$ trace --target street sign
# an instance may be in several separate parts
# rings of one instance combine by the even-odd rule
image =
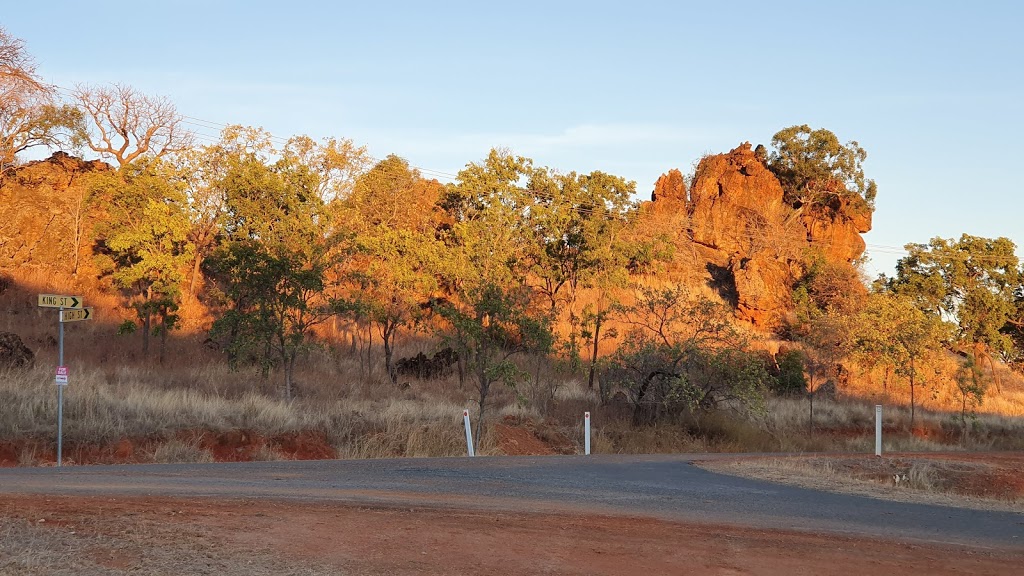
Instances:
[[[83,298],[78,296],[54,295],[50,294],[40,294],[38,297],[38,307],[81,309],[84,305]]]
[[[92,308],[88,307],[89,308],[71,309],[65,309],[60,311],[60,322],[71,322],[87,320],[91,318]]]
[[[55,381],[57,385],[66,386],[68,383],[68,366],[58,366],[56,370],[56,374]]]

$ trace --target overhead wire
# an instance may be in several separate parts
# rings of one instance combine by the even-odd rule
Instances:
[[[181,122],[199,129],[218,131],[214,134],[190,129],[192,135],[207,144],[215,144],[221,141],[221,131],[233,125],[181,114]],[[904,247],[865,243],[865,248],[868,253],[898,256],[906,256],[911,253]],[[755,241],[778,242],[781,238],[764,233],[734,230],[727,232],[730,236]],[[459,180],[459,174],[409,164],[409,167],[427,176],[455,181]],[[525,190],[525,192],[536,198],[554,202],[559,199],[552,193],[539,190]],[[601,211],[585,206],[570,206],[577,212],[588,216],[607,215],[607,211]],[[261,127],[269,140],[280,145],[286,145],[291,141],[287,138],[277,136]],[[970,260],[978,262],[1002,261],[1002,257],[987,255],[971,255]],[[834,247],[835,243],[825,240],[806,239],[800,242],[825,247]],[[55,89],[69,96],[76,96],[76,90],[54,84]],[[685,218],[688,231],[692,230],[694,223],[688,214]],[[382,159],[366,154],[368,160],[379,163]],[[936,258],[934,253],[929,257]]]

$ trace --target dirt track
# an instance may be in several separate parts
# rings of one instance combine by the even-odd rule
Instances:
[[[1014,574],[1019,568],[1024,551],[905,543],[866,538],[660,521],[654,519],[566,514],[495,513],[473,511],[390,508],[267,501],[215,501],[200,499],[4,496],[0,500],[7,532],[0,547],[0,574],[20,574],[342,574],[763,574],[767,575],[916,573],[921,574]]]
[[[0,574],[831,574],[1017,574],[1024,559],[1024,515],[885,502],[798,489],[713,474],[692,467],[680,457],[596,458],[539,458],[269,463],[248,465],[107,467],[55,470],[7,470],[0,475]],[[876,517],[889,522],[871,533]]]

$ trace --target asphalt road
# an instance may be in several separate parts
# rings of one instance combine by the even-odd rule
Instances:
[[[262,498],[345,503],[352,505],[478,509],[517,512],[558,512],[642,516],[689,522],[733,524],[758,528],[825,532],[977,546],[1024,548],[1024,514],[984,511],[895,502],[802,489],[708,472],[691,464],[692,455],[664,456],[574,456],[276,462],[175,465],[96,466],[0,469],[0,493],[25,493],[67,495],[201,497],[240,499]]]

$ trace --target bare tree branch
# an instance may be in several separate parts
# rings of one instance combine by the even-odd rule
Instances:
[[[127,85],[115,84],[108,87],[77,86],[75,96],[91,123],[92,133],[88,145],[94,151],[104,156],[111,157],[122,167],[145,154],[160,157],[188,149],[192,144],[192,134],[183,128],[183,118],[167,98],[144,95]]]

